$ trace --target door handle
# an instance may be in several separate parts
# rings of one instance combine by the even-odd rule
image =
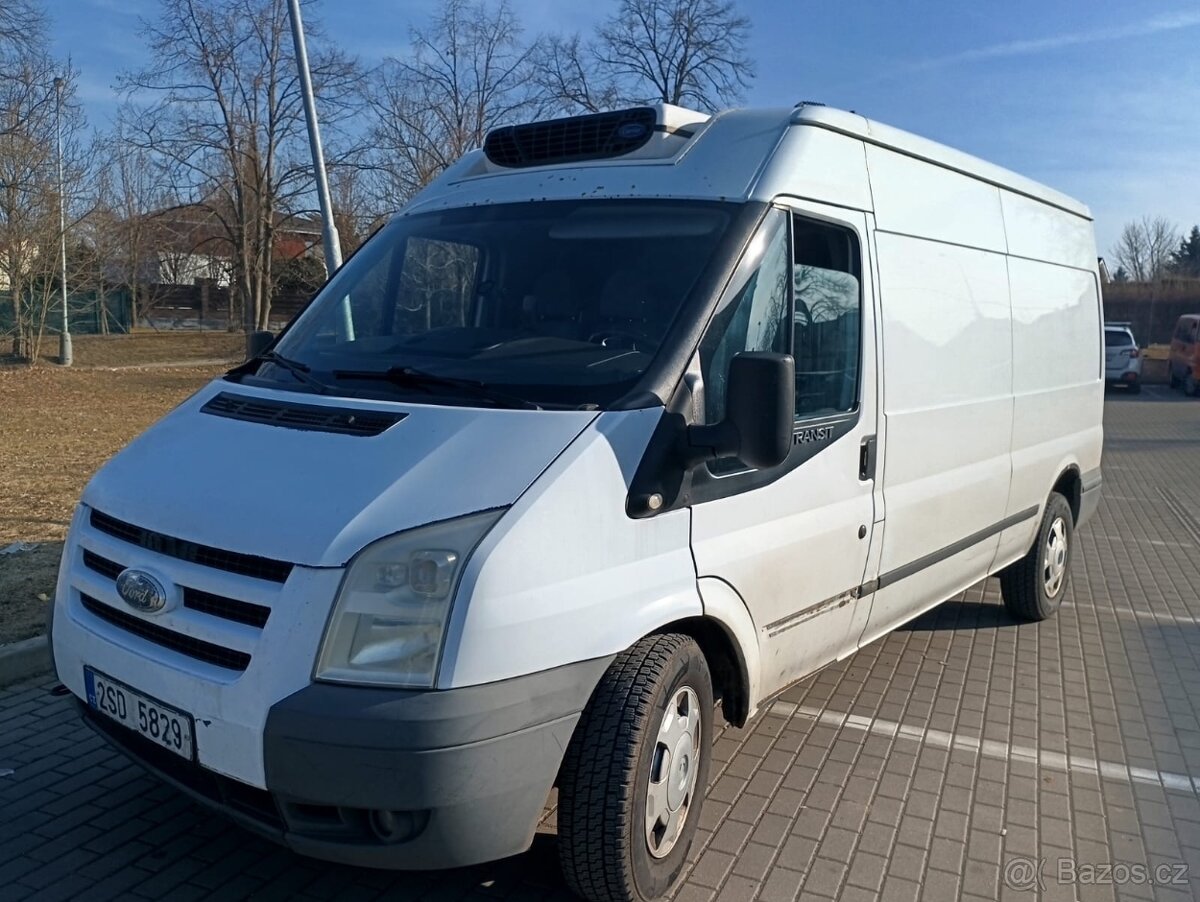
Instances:
[[[876,435],[870,435],[863,438],[860,445],[859,464],[859,481],[874,480],[876,471],[876,454],[877,444]]]

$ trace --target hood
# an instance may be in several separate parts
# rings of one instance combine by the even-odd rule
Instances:
[[[213,547],[311,566],[341,566],[369,542],[406,529],[476,511],[511,505],[567,445],[598,415],[594,412],[486,409],[333,398],[250,387],[217,379],[132,442],[97,473],[83,493],[83,504],[138,526]],[[348,435],[235,419],[201,411],[206,403],[219,393],[295,405],[404,415],[401,420],[378,435]]]

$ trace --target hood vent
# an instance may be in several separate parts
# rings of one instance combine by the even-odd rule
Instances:
[[[365,437],[377,436],[406,417],[407,413],[394,413],[305,404],[246,396],[223,392],[209,400],[201,409],[202,413],[250,422],[295,429]]]
[[[556,119],[494,129],[485,138],[484,151],[488,159],[495,165],[512,168],[531,167],[617,157],[636,151],[648,143],[658,128],[658,112],[652,106]]]

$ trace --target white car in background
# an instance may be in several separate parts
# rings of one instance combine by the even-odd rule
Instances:
[[[1106,323],[1105,328],[1105,381],[1107,386],[1122,385],[1131,393],[1140,393],[1142,362],[1141,355],[1136,341],[1128,323]]]

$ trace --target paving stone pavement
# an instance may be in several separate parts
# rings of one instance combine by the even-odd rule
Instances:
[[[1041,624],[1016,624],[1003,612],[994,579],[978,585],[893,634],[795,686],[769,705],[744,730],[726,729],[715,740],[711,788],[690,870],[674,895],[678,902],[807,899],[882,900],[1183,899],[1200,895],[1200,405],[1151,386],[1139,397],[1110,396],[1106,410],[1105,484],[1099,514],[1080,534],[1067,597],[1058,617]],[[51,694],[52,679],[0,690],[0,768],[14,771],[0,778],[0,900],[113,899],[568,899],[555,860],[552,806],[532,851],[503,863],[450,872],[398,874],[327,865],[277,848],[196,807],[113,752],[78,721],[68,699]]]

